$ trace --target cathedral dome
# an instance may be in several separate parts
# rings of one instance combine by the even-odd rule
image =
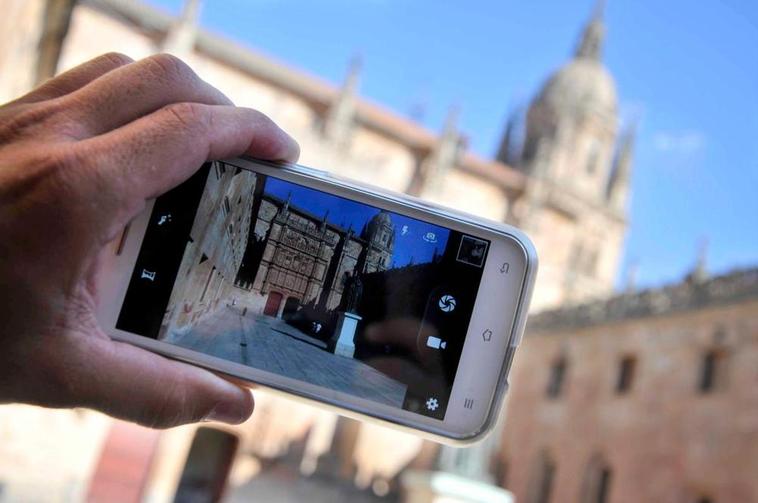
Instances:
[[[388,212],[382,210],[372,217],[369,223],[369,229],[376,229],[381,225],[392,226],[391,218]]]
[[[604,0],[598,0],[594,14],[583,30],[572,59],[550,77],[540,92],[535,103],[540,108],[547,109],[548,113],[554,117],[564,117],[588,112],[600,115],[609,120],[615,119],[617,111],[617,99],[615,81],[603,65],[601,56],[605,31],[603,20]]]
[[[379,242],[383,245],[391,247],[394,240],[394,225],[388,212],[382,210],[372,217],[362,231],[361,236],[368,241],[375,242]]]
[[[551,76],[540,92],[537,103],[553,111],[558,115],[562,115],[576,111],[590,111],[612,116],[616,115],[617,99],[615,82],[610,74],[598,60],[587,58],[575,58]]]

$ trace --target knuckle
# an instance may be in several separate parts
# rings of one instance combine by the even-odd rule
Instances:
[[[123,66],[133,62],[133,59],[126,55],[122,53],[116,52],[107,52],[98,58],[110,64],[110,66],[117,67]]]
[[[193,130],[200,129],[204,129],[209,126],[210,119],[207,107],[201,105],[196,103],[186,102],[181,102],[168,105],[163,109],[177,125],[185,129],[189,129]]]
[[[190,80],[195,80],[197,77],[193,70],[183,61],[179,58],[171,54],[165,53],[149,56],[144,60],[148,70],[158,78],[174,83],[184,82]]]

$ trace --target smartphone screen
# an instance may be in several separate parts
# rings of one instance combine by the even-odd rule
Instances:
[[[281,179],[218,161],[206,164],[186,182],[156,199],[115,328],[255,368],[443,421],[489,250],[488,240]]]

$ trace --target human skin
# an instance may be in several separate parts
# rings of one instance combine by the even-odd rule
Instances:
[[[181,363],[124,343],[111,340],[94,316],[101,296],[95,287],[107,246],[149,201],[189,178],[205,161],[247,154],[262,159],[295,161],[299,154],[299,145],[264,115],[252,109],[236,107],[222,93],[200,79],[185,63],[170,55],[157,55],[135,62],[122,54],[106,54],[52,79],[25,96],[0,107],[0,403],[22,403],[59,408],[86,407],[147,426],[162,428],[209,419],[238,424],[250,416],[254,406],[251,392],[208,371]]]

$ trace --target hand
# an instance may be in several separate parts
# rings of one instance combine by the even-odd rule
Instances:
[[[0,403],[20,402],[51,407],[87,407],[152,427],[167,427],[207,419],[239,424],[252,414],[253,404],[251,392],[200,368],[173,361],[130,345],[110,340],[94,318],[99,295],[95,288],[105,247],[145,206],[145,201],[160,195],[190,177],[205,161],[246,154],[270,160],[296,160],[300,152],[296,143],[264,115],[254,110],[235,107],[223,94],[197,77],[187,65],[170,55],[158,55],[136,62],[120,54],[107,54],[75,68],[0,109]]]

